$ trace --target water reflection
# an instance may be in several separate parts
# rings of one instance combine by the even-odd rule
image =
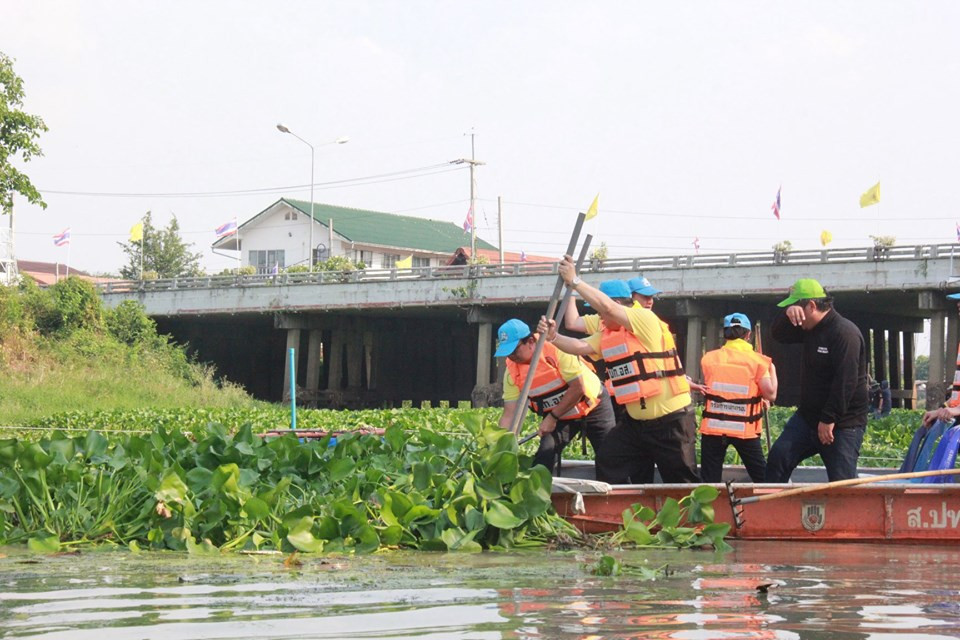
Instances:
[[[35,557],[15,548],[0,552],[0,636],[7,638],[118,640],[148,638],[564,638],[593,639],[662,638],[682,639],[901,638],[960,638],[960,584],[956,579],[960,551],[947,547],[902,547],[875,545],[740,543],[724,557],[707,552],[630,551],[617,554],[626,565],[670,566],[670,576],[651,582],[627,575],[613,578],[592,577],[583,567],[596,559],[592,553],[438,554],[400,553],[358,558],[306,559],[301,568],[286,568],[280,556],[233,556],[209,559],[170,554],[94,552],[76,556]]]

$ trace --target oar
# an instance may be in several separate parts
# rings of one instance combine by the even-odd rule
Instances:
[[[511,431],[519,436],[521,426],[526,412],[526,405],[536,368],[545,340],[545,334],[541,333],[538,338],[525,381],[518,400],[517,410],[514,417],[514,421],[511,425]],[[550,319],[554,316],[565,282],[558,272],[557,282],[549,302],[546,317]],[[566,255],[573,255],[587,214],[580,212],[571,236]]]
[[[769,455],[771,448],[771,439],[768,416],[768,412],[766,406],[762,404],[762,423],[763,429],[766,435],[767,451],[767,455]],[[761,329],[759,320],[756,324],[756,330],[754,335],[756,346],[756,351],[759,355],[763,354],[762,348]]]
[[[774,493],[748,497],[735,500],[736,504],[747,504],[778,499],[796,495],[811,493],[843,487],[860,485],[891,480],[903,480],[917,478],[960,474],[960,468],[889,474],[836,481],[795,488]]]
[[[564,298],[558,307],[554,318],[558,328],[562,323],[565,312],[573,293],[572,287],[566,287]],[[585,259],[592,240],[592,235],[588,234],[585,239],[579,256],[576,265],[577,272],[579,272]],[[531,440],[538,435],[538,431],[520,439],[517,444],[521,445]],[[532,379],[533,364],[533,360],[539,357],[539,352],[535,352],[531,361],[531,366],[528,372],[527,380]],[[523,417],[521,417],[519,425],[522,425]],[[525,383],[525,386],[529,392],[529,386]],[[524,405],[524,417],[526,408]]]

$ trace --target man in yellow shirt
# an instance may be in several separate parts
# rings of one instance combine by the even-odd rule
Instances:
[[[764,403],[775,400],[778,386],[775,366],[769,357],[756,353],[749,342],[752,326],[748,317],[740,313],[734,313],[725,317],[723,322],[725,343],[721,348],[706,352],[701,361],[706,399],[701,422],[701,476],[704,482],[718,483],[722,481],[722,468],[728,445],[732,445],[740,456],[753,482],[764,482],[766,466],[761,444],[762,422]]]
[[[608,473],[605,457],[601,454],[605,437],[616,425],[609,395],[594,372],[581,358],[560,351],[550,344],[545,344],[534,373],[528,399],[530,409],[543,418],[539,428],[540,442],[533,464],[541,464],[554,473],[564,448],[581,430],[590,442],[596,455],[596,478],[607,482]],[[503,386],[504,410],[499,423],[502,428],[510,428],[519,409],[520,392],[529,374],[531,360],[536,347],[537,337],[523,321],[511,318],[498,329],[496,357],[507,357]]]
[[[597,311],[604,324],[604,329],[583,340],[557,335],[555,322],[541,319],[540,329],[549,331],[547,337],[561,352],[603,358],[614,389],[615,401],[626,406],[626,414],[604,441],[604,457],[610,468],[610,481],[616,483],[652,483],[654,464],[665,482],[674,483],[699,482],[695,455],[696,425],[689,389],[669,328],[649,309],[622,306],[599,290],[580,280],[571,257],[565,256],[558,267],[563,280]]]
[[[652,310],[654,303],[654,297],[662,291],[654,287],[646,277],[640,276],[628,280],[627,283],[631,291],[633,300],[645,308]]]

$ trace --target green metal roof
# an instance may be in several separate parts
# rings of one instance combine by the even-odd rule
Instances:
[[[329,219],[333,219],[334,232],[353,242],[434,252],[453,253],[457,248],[470,245],[470,235],[464,232],[463,228],[453,223],[374,211],[340,207],[314,202],[314,219],[326,226]],[[282,198],[281,200],[310,216],[310,202]],[[497,249],[477,236],[476,245],[478,249]]]

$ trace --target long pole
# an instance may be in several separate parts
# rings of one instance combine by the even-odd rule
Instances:
[[[769,424],[768,413],[766,406],[762,404],[762,425],[766,437],[767,453],[768,457],[771,449],[771,437]],[[760,322],[758,321],[755,328],[755,336],[756,350],[759,355],[763,354]]]
[[[140,240],[141,244],[140,259],[140,280],[143,281],[144,277],[144,258],[145,246],[146,228],[141,219],[142,232]]]
[[[538,338],[534,352],[532,356],[525,381],[518,400],[517,408],[511,430],[515,435],[519,433],[526,411],[526,403],[535,373],[536,367],[545,342],[545,333],[541,333]],[[563,278],[558,273],[556,285],[549,302],[546,317],[550,319],[554,316],[559,299],[565,285]],[[586,217],[586,213],[580,212],[578,217],[565,255],[572,255],[575,249]]]
[[[313,272],[314,266],[314,214],[314,192],[315,160],[315,147],[308,142],[307,143],[311,150],[311,168],[310,191],[310,210],[309,233],[309,263],[310,271]]]
[[[476,163],[475,156],[475,134],[471,132],[471,150],[470,173],[470,210],[472,218],[471,227],[471,258],[476,264],[476,229],[477,213],[475,207],[475,182],[474,171]]]
[[[499,256],[499,261],[502,266],[504,262],[503,235],[503,221],[502,200],[502,196],[498,196],[497,202],[498,204],[498,234]]]

